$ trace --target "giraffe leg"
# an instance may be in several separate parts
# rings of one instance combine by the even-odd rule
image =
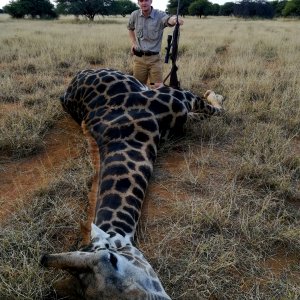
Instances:
[[[223,105],[224,100],[225,102],[225,97],[219,94],[217,94],[213,91],[211,90],[207,90],[201,99],[201,101],[203,101],[208,104],[209,104],[210,108],[206,109],[201,109],[194,111],[192,111],[188,112],[188,117],[187,121],[188,123],[192,123],[195,121],[201,121],[211,117],[212,115],[217,114],[224,112]]]
[[[98,146],[96,142],[89,132],[84,121],[83,120],[81,126],[88,143],[89,151],[94,169],[94,173],[92,185],[91,189],[88,195],[88,200],[87,219],[85,223],[81,223],[82,243],[84,245],[89,245],[91,238],[91,225],[93,222],[95,215],[96,203],[99,184],[100,162],[100,156]]]
[[[203,113],[191,112],[190,113],[189,111],[188,116],[187,122],[200,121],[204,120],[208,118],[208,116]]]

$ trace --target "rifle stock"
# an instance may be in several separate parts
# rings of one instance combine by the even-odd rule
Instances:
[[[167,42],[167,47],[164,49],[166,49],[165,62],[166,63],[170,62],[169,61],[171,46],[172,39],[172,35],[168,35]]]
[[[177,18],[177,22],[174,29],[173,33],[172,42],[172,49],[170,57],[171,55],[172,66],[170,76],[170,86],[174,88],[180,88],[180,84],[177,76],[177,72],[178,68],[176,64],[177,57],[178,53],[178,46],[179,34],[179,30],[178,15]]]

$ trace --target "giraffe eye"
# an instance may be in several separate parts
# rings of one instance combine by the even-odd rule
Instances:
[[[111,263],[113,267],[113,268],[117,270],[119,268],[117,266],[118,260],[116,256],[114,254],[110,253],[110,258],[109,258]]]

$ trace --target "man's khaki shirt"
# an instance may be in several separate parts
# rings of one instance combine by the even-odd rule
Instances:
[[[170,16],[164,12],[156,9],[152,9],[151,14],[147,17],[144,16],[141,9],[132,12],[129,20],[127,28],[130,30],[135,31],[136,40],[137,46],[137,50],[157,52],[161,52],[161,47],[164,28],[168,26],[167,22]]]

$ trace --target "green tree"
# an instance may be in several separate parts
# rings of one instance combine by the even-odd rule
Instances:
[[[207,0],[198,0],[191,3],[188,9],[190,15],[192,15],[200,17],[210,15],[214,12],[213,11],[212,3]]]
[[[26,16],[30,16],[33,18],[39,17],[40,18],[54,18],[58,17],[54,9],[54,5],[48,0],[15,0],[17,1],[12,1],[7,5],[3,8],[4,12],[9,14],[10,15],[14,18],[22,18]]]
[[[56,6],[56,13],[59,15],[66,15],[70,14],[70,8],[68,4],[69,3],[58,3]]]
[[[271,1],[270,3],[272,6],[275,12],[275,16],[278,17],[284,16],[283,15],[283,10],[285,7],[287,3],[287,0],[280,1],[276,0],[275,1]]]
[[[3,7],[4,12],[8,14],[13,18],[18,18],[16,19],[24,18],[25,14],[26,16],[26,11],[23,6],[20,2],[21,1],[12,1],[7,5]]]
[[[129,0],[117,0],[112,3],[111,12],[112,15],[121,15],[124,17],[129,14],[135,10],[139,8],[136,4]]]
[[[193,1],[194,0],[180,0],[179,14],[182,16],[189,15],[188,8]],[[178,0],[169,0],[169,4],[167,6],[167,12],[170,14],[176,14],[177,10],[178,2]]]
[[[300,16],[300,0],[291,0],[287,2],[282,12],[284,17],[291,16]]]
[[[228,16],[233,15],[235,3],[233,2],[227,2],[223,5],[221,5],[220,10],[220,15],[224,16]]]
[[[215,3],[213,5],[212,3],[211,10],[211,15],[218,16],[220,12],[220,5]]]
[[[66,14],[72,14],[76,16],[80,16],[81,15],[86,17],[91,21],[93,21],[95,16],[98,15],[102,15],[102,16],[110,14],[110,13],[114,0],[56,0],[57,6],[58,4],[59,11],[63,11]]]
[[[234,8],[234,15],[238,17],[249,18],[258,17],[263,18],[267,18],[272,19],[274,16],[275,12],[273,6],[268,2],[264,0],[242,0],[242,1],[235,5]]]

